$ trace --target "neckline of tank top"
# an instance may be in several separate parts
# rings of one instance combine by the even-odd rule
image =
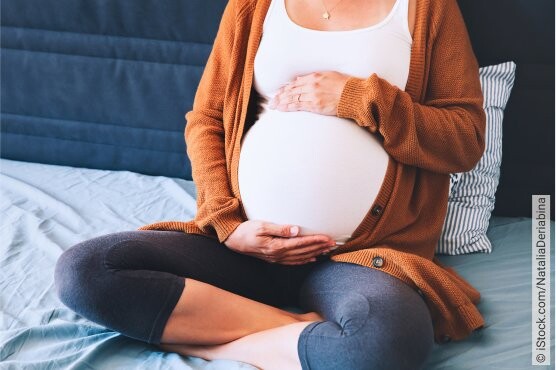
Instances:
[[[287,0],[272,0],[281,4],[281,8],[283,13],[284,14],[288,24],[295,28],[303,30],[309,32],[325,34],[348,34],[369,31],[380,28],[386,25],[394,16],[396,12],[399,5],[403,0],[396,0],[390,11],[387,16],[377,23],[373,25],[362,28],[353,29],[349,30],[319,30],[308,28],[301,26],[293,21],[288,14],[287,11],[285,1]],[[406,33],[410,34],[408,25],[406,23],[405,28],[407,28]],[[407,17],[403,17],[404,19]]]

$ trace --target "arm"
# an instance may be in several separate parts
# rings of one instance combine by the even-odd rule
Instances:
[[[223,121],[223,109],[225,94],[225,89],[229,78],[230,64],[234,39],[235,18],[236,14],[235,0],[229,0],[225,8],[213,46],[203,73],[195,96],[192,110],[186,113],[185,117],[187,122],[184,134],[187,145],[187,153],[191,163],[193,180],[197,189],[197,209],[196,222],[198,227],[207,233],[211,228],[215,231],[220,242],[224,241],[237,226],[246,220],[242,212],[239,199],[233,196],[227,172],[226,159],[224,147],[225,139]]]
[[[441,173],[465,172],[471,170],[481,158],[485,148],[485,139],[486,117],[482,107],[483,99],[479,77],[479,69],[460,10],[455,0],[442,0],[439,21],[435,24],[431,22],[432,32],[430,59],[430,70],[424,104],[413,102],[409,94],[374,74],[365,79],[352,76],[346,82],[338,104],[337,116],[354,119],[358,125],[382,136],[385,150],[398,162]]]

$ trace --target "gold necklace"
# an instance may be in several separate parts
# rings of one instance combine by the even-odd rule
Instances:
[[[328,10],[325,5],[323,0],[320,1],[322,2],[324,9],[325,7],[325,11],[322,15],[323,18],[327,20],[330,19],[330,13],[337,5],[343,1],[343,0],[338,1],[333,7]]]

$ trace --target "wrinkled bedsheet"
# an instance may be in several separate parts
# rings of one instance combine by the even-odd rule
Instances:
[[[255,369],[250,365],[227,360],[210,361],[163,352],[151,345],[131,339],[92,323],[69,310],[57,298],[54,290],[53,275],[56,260],[63,251],[82,240],[112,232],[135,229],[139,226],[159,220],[188,220],[193,218],[196,208],[194,182],[175,178],[142,175],[134,172],[98,170],[32,163],[0,159],[0,369]],[[464,341],[436,346],[425,369],[527,369],[531,367],[531,218],[492,217],[488,235],[494,245],[492,254],[479,253],[461,256],[440,256],[441,260],[454,268],[483,294],[479,308],[485,317],[487,328]]]

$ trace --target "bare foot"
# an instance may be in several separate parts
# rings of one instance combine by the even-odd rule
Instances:
[[[225,344],[204,346],[181,344],[158,344],[160,348],[166,351],[176,352],[184,355],[200,357],[207,360],[222,359],[241,361],[265,370],[300,370],[301,366],[297,351],[297,344],[300,333],[311,322],[299,322],[283,326],[254,333]]]

